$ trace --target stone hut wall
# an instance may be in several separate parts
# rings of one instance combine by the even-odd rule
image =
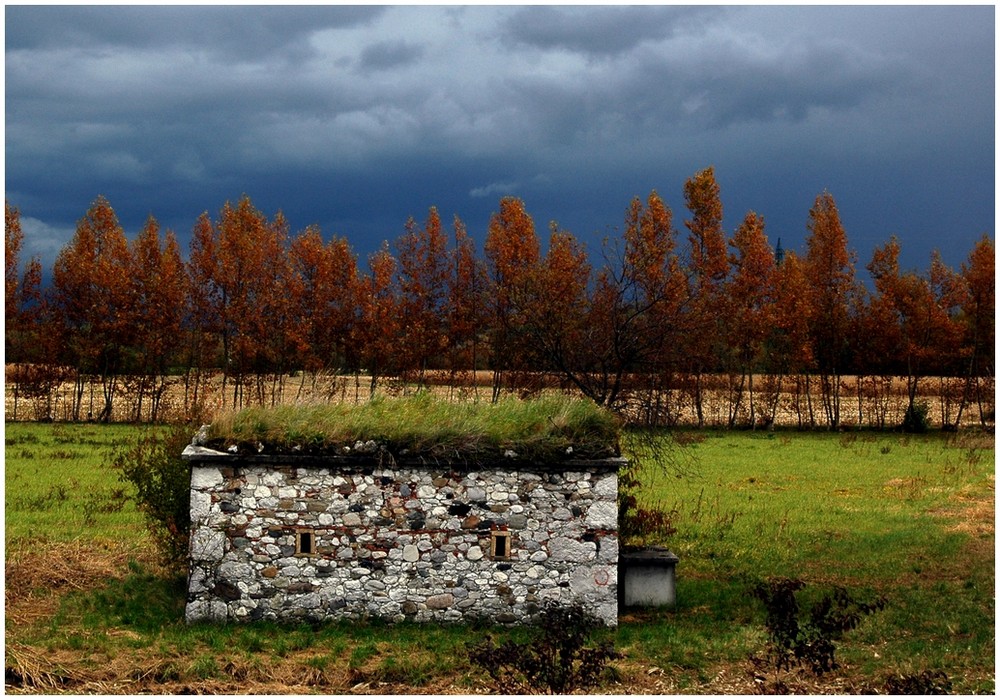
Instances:
[[[374,618],[446,622],[487,618],[500,623],[528,623],[546,602],[579,603],[610,626],[617,624],[617,471],[623,460],[568,461],[553,465],[498,464],[490,466],[409,463],[386,466],[341,458],[241,457],[191,447],[185,454],[191,462],[191,545],[187,620],[239,621],[289,619],[325,620]]]

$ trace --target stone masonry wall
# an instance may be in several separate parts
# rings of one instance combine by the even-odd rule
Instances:
[[[547,600],[567,605],[577,601],[608,625],[617,625],[617,459],[563,464],[553,467],[482,468],[415,464],[387,467],[314,460],[310,465],[287,458],[255,456],[251,462],[201,449],[201,457],[191,455],[191,545],[187,621],[223,620],[372,618],[453,621],[485,618],[502,623],[528,622]],[[492,557],[493,533],[508,533],[509,557]]]

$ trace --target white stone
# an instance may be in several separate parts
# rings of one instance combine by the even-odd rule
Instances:
[[[582,542],[566,537],[555,537],[549,541],[548,546],[550,559],[553,561],[565,561],[582,563],[593,560],[596,555],[596,544],[592,542]]]
[[[218,531],[207,528],[198,528],[191,537],[191,559],[194,561],[217,561],[221,559],[223,555],[226,538],[223,532]]]
[[[191,489],[212,489],[222,484],[224,480],[220,470],[218,468],[209,466],[198,466],[192,468],[191,481]]]
[[[192,522],[196,523],[208,517],[211,509],[211,497],[208,493],[196,491],[192,491],[190,495],[190,517]]]
[[[483,552],[481,547],[477,546],[473,546],[468,549],[465,556],[467,560],[473,561],[477,561],[483,558]]]
[[[619,555],[619,545],[617,537],[610,536],[599,539],[598,556],[599,560],[613,563],[618,561]]]
[[[416,545],[408,544],[403,547],[403,552],[402,557],[404,561],[410,562],[414,562],[419,559],[420,553]]]
[[[478,487],[469,487],[466,492],[466,496],[469,500],[474,501],[482,501],[486,500],[486,494],[484,490]]]
[[[618,485],[617,475],[610,475],[600,479],[592,485],[592,490],[595,495],[602,498],[613,499],[617,499]]]
[[[595,503],[589,508],[587,513],[586,524],[590,527],[601,529],[614,529],[617,524],[618,507],[614,502],[602,502]]]

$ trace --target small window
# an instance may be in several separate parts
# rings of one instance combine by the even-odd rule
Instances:
[[[494,559],[509,559],[511,554],[511,537],[509,532],[501,531],[493,531],[491,534],[491,557]]]
[[[310,530],[300,530],[296,532],[296,556],[310,556],[316,553],[315,533]]]

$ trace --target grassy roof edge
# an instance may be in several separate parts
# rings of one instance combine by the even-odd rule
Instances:
[[[619,456],[620,421],[614,414],[588,400],[554,395],[525,400],[506,398],[495,403],[449,401],[424,393],[402,398],[377,398],[365,404],[323,404],[248,408],[219,416],[210,426],[205,445],[226,452],[249,453],[327,455],[346,455],[354,452],[386,451],[397,456],[431,456],[441,459],[477,460],[504,456],[538,460],[589,459]]]

